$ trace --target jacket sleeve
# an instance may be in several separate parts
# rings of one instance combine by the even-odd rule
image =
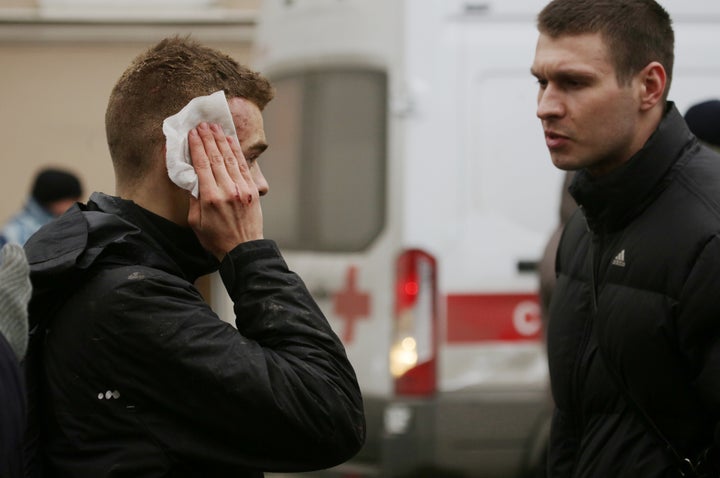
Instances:
[[[573,423],[574,418],[570,414],[559,409],[555,408],[553,412],[551,425],[550,442],[551,446],[548,446],[547,453],[547,467],[543,476],[558,478],[571,477],[573,474],[573,466],[576,460],[576,452],[579,445],[577,437],[577,433]]]
[[[713,423],[714,437],[711,452],[714,470],[720,471],[720,379],[720,304],[719,295],[720,291],[720,237],[714,236],[704,247],[697,259],[683,287],[677,308],[676,324],[680,349],[685,353],[690,366],[690,380],[702,403],[702,408]]]
[[[128,360],[132,378],[128,400],[144,425],[170,456],[196,457],[200,461],[216,463],[219,468],[243,467],[272,471],[301,471],[334,466],[352,457],[364,443],[365,429],[362,399],[354,372],[342,345],[298,276],[289,271],[273,241],[262,240],[240,245],[222,261],[220,274],[234,304],[237,329],[220,320],[191,285],[166,274],[139,274],[111,292],[108,310],[121,315],[112,324],[113,343]]]

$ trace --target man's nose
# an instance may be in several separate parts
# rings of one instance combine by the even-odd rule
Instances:
[[[563,116],[565,109],[561,94],[555,87],[548,85],[538,93],[538,97],[536,114],[539,119],[544,119]]]
[[[260,166],[256,163],[253,169],[253,179],[258,189],[259,195],[262,196],[266,195],[269,191],[269,185],[261,170]]]

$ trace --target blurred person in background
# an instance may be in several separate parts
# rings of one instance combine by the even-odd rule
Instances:
[[[556,281],[555,260],[559,241],[566,223],[577,208],[577,204],[568,190],[575,172],[567,171],[564,175],[564,179],[561,187],[558,220],[558,224],[548,240],[546,244],[538,266],[539,280],[539,291],[541,310],[541,317],[546,330],[549,317],[549,309],[554,288]]]
[[[19,478],[25,476],[23,469],[23,437],[26,425],[26,410],[25,387],[20,364],[24,358],[28,341],[28,304],[31,294],[28,263],[22,247],[16,244],[6,244],[0,251],[0,478]]]
[[[690,129],[696,137],[717,151],[720,151],[720,100],[714,99],[697,103],[690,107],[685,114],[685,119]]]
[[[73,173],[65,170],[54,168],[45,168],[38,172],[34,179],[30,195],[22,209],[9,220],[0,231],[0,246],[5,243],[24,245],[29,237],[33,234],[42,226],[63,213],[73,204],[82,199],[83,191],[80,179]]]

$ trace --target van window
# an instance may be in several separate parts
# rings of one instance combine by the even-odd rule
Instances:
[[[265,237],[273,239],[284,249],[341,252],[360,251],[369,246],[382,230],[386,215],[386,110],[387,82],[385,74],[375,70],[336,70],[308,71],[272,78],[276,91],[276,98],[264,110],[265,131],[270,146],[259,162],[270,185],[270,193],[262,200],[265,223]]]

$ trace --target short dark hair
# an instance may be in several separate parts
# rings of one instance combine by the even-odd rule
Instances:
[[[663,65],[667,75],[666,96],[670,87],[674,60],[674,35],[671,18],[665,9],[653,0],[552,0],[539,14],[537,22],[538,30],[542,33],[554,38],[565,35],[576,35],[592,33],[600,33],[607,45],[620,84],[627,84],[634,76],[652,61],[657,61]]]
[[[105,118],[107,142],[117,177],[127,180],[139,177],[150,169],[147,158],[164,145],[163,119],[176,113],[195,97],[207,95],[219,90],[224,90],[227,98],[242,97],[252,102],[262,110],[275,94],[268,80],[258,73],[242,65],[224,53],[202,45],[189,38],[172,37],[164,39],[134,59],[115,85],[110,95]]]

